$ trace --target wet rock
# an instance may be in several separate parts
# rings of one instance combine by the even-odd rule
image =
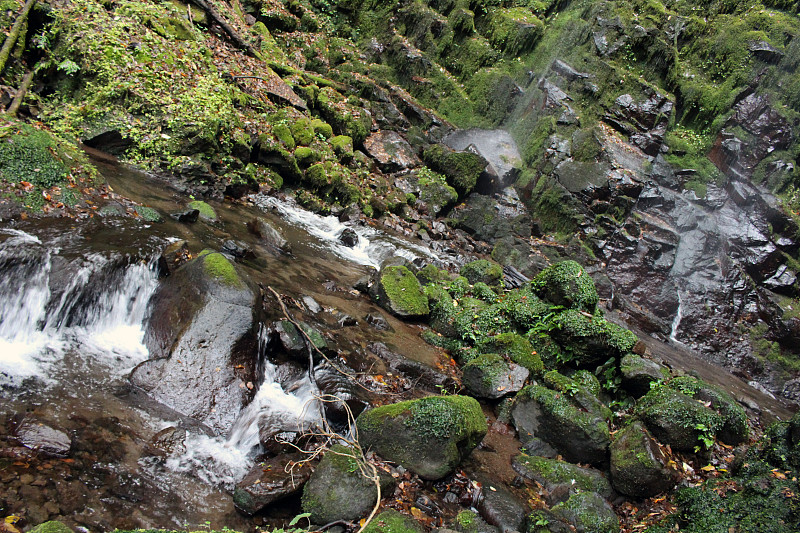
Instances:
[[[563,261],[547,268],[534,278],[534,284],[538,287],[536,291],[538,296],[551,302],[556,305],[577,309],[593,313],[598,301],[597,291],[593,280],[576,261]]]
[[[339,241],[344,245],[348,247],[352,248],[358,245],[359,241],[359,237],[355,230],[351,228],[345,228],[339,236]]]
[[[249,230],[261,239],[262,243],[283,253],[291,253],[291,246],[279,230],[272,224],[263,218],[255,218],[247,224]]]
[[[554,515],[572,524],[578,533],[618,533],[620,528],[617,516],[610,504],[599,495],[593,492],[574,493],[567,501],[553,507],[551,511]]]
[[[364,147],[368,155],[377,161],[379,165],[384,172],[394,172],[420,166],[422,162],[419,159],[413,149],[403,137],[398,132],[387,130],[383,130],[372,134],[364,141]]]
[[[195,223],[198,219],[200,215],[200,211],[197,209],[190,209],[183,212],[173,214],[172,216],[179,222],[184,223]]]
[[[307,464],[299,464],[288,472],[284,471],[287,464],[302,460],[303,456],[299,454],[276,457],[253,467],[249,473],[236,485],[233,496],[234,505],[239,510],[248,515],[253,515],[267,506],[285,497],[298,493],[311,476],[311,466]]]
[[[302,506],[304,512],[310,513],[310,521],[315,524],[325,524],[339,520],[354,520],[368,513],[376,503],[378,494],[377,487],[374,481],[364,475],[362,468],[371,475],[369,468],[360,466],[358,457],[353,449],[340,445],[334,445],[325,454],[303,489]]]
[[[556,448],[567,459],[574,462],[601,464],[606,461],[610,439],[607,421],[580,410],[560,393],[537,385],[531,385],[524,388],[517,394],[512,412],[513,422],[520,434],[528,434],[540,438]]]
[[[494,243],[505,238],[521,237],[525,238],[531,236],[531,219],[524,207],[520,204],[503,205],[495,199],[484,195],[473,194],[469,196],[465,202],[453,209],[450,216],[457,228],[464,230],[477,239],[490,243]]]
[[[701,436],[707,432],[711,437],[723,423],[718,414],[686,395],[662,385],[649,392],[636,403],[636,414],[643,420],[647,427],[661,443],[668,444],[678,451],[693,451],[696,446],[702,446]],[[707,429],[701,431],[700,427]]]
[[[462,381],[467,391],[473,396],[481,398],[496,399],[518,391],[522,388],[530,372],[524,367],[511,363],[506,362],[504,358],[496,354],[483,354],[463,366],[463,374]]]
[[[666,466],[668,461],[654,440],[640,422],[634,422],[617,433],[611,445],[611,462],[610,466],[611,482],[617,491],[628,496],[641,500],[671,489],[679,478],[679,472]]]
[[[649,392],[652,383],[670,378],[670,374],[667,368],[649,359],[644,358],[634,354],[627,354],[620,360],[620,370],[622,377],[622,388],[636,398],[640,397]]]
[[[300,427],[296,420],[291,420],[280,413],[268,413],[262,415],[257,422],[258,427],[259,441],[265,452],[270,454],[277,455],[293,452],[297,450],[296,446],[302,447]]]
[[[611,114],[617,119],[616,123],[627,131],[633,144],[637,146],[645,153],[652,156],[659,154],[674,105],[666,96],[652,91],[645,100],[637,102],[630,94],[624,94],[617,98],[611,109]]]
[[[470,397],[454,395],[450,396],[435,396],[378,407],[359,415],[357,425],[362,446],[371,449],[383,457],[415,472],[424,479],[438,479],[448,474],[479,444],[488,430],[487,424],[478,402]]]
[[[151,300],[152,312],[145,327],[145,343],[152,358],[132,370],[130,381],[160,403],[207,426],[220,435],[226,433],[245,403],[246,397],[245,381],[254,381],[252,358],[238,352],[247,348],[243,343],[253,332],[253,293],[239,276],[234,266],[221,254],[207,251],[177,270],[162,282]],[[240,357],[246,364],[240,378],[233,368]]]
[[[493,478],[481,473],[477,473],[472,477],[482,484],[482,498],[478,504],[478,510],[482,517],[490,524],[497,527],[503,533],[515,531],[520,531],[528,508],[526,504],[506,488],[504,483],[500,482]]]
[[[185,451],[184,443],[186,438],[187,433],[185,429],[171,426],[161,430],[155,434],[145,448],[145,450],[148,454],[161,457],[166,457],[174,454],[179,455]]]
[[[230,238],[223,243],[221,251],[228,255],[238,259],[252,259],[256,257],[252,249],[244,243],[235,241]]]
[[[363,531],[362,533],[424,533],[424,528],[410,517],[392,509],[388,509],[376,515]]]
[[[544,509],[538,509],[527,516],[522,531],[524,533],[571,533],[574,531],[572,527],[548,510]]]
[[[379,314],[372,313],[365,316],[364,319],[369,325],[378,330],[383,331],[391,331],[392,329],[387,320]]]
[[[525,478],[535,481],[543,486],[551,494],[559,494],[565,501],[572,493],[589,491],[598,493],[605,498],[612,499],[613,491],[609,482],[600,471],[590,468],[585,468],[563,461],[555,459],[522,454],[515,457],[512,463],[513,470]],[[547,500],[551,506],[561,502],[553,500]]]
[[[162,253],[161,259],[164,266],[169,273],[173,272],[189,261],[191,256],[188,247],[187,241],[183,240],[179,240],[168,245]]]
[[[442,141],[455,150],[470,150],[484,158],[488,163],[486,170],[479,178],[476,190],[482,194],[490,194],[501,190],[512,185],[516,181],[522,164],[521,159],[516,143],[510,134],[503,130],[491,130],[472,129],[468,130],[458,130],[447,137]]]
[[[303,303],[310,312],[314,314],[318,314],[323,310],[319,303],[310,296],[306,295],[302,297]]]
[[[443,388],[447,390],[456,390],[458,386],[454,379],[435,368],[390,350],[387,346],[382,343],[373,343],[368,346],[369,350],[387,363],[390,368],[400,374],[408,377],[423,386],[431,390],[439,390]]]
[[[397,265],[382,268],[378,280],[370,290],[379,305],[396,316],[410,319],[426,317],[429,313],[428,301],[417,278],[405,266]]]
[[[784,54],[765,41],[761,40],[759,41],[751,41],[748,45],[748,50],[757,58],[767,63],[776,64],[783,58]]]
[[[71,438],[67,434],[44,423],[30,416],[24,416],[15,426],[13,435],[20,444],[30,449],[34,450],[47,456],[58,457],[68,457],[72,444]]]

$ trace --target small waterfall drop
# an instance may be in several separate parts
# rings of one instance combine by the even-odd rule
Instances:
[[[682,344],[680,340],[677,337],[678,329],[680,325],[683,315],[682,314],[683,303],[680,290],[677,290],[678,303],[678,307],[674,318],[672,323],[670,335],[670,340],[676,343]]]
[[[301,228],[320,241],[319,248],[330,251],[342,258],[357,264],[379,268],[382,262],[389,257],[398,256],[410,260],[419,258],[436,259],[436,254],[428,247],[412,243],[367,226],[351,225],[340,222],[335,216],[321,216],[301,208],[295,204],[272,197],[258,196],[255,203],[263,209],[275,209],[286,220],[292,224]],[[359,238],[355,247],[347,247],[339,241],[340,234],[347,228],[354,230]]]

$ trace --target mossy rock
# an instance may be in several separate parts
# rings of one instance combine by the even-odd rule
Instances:
[[[623,356],[620,362],[620,370],[622,378],[622,388],[636,398],[640,397],[647,393],[650,389],[652,384],[670,378],[670,373],[668,369],[652,360],[646,359],[638,355],[630,353]]]
[[[745,442],[749,436],[749,427],[747,414],[742,406],[729,394],[720,388],[690,376],[681,376],[668,381],[668,386],[690,396],[698,401],[710,403],[711,409],[715,410],[722,418],[723,424],[717,433],[717,437],[725,443],[734,446]]]
[[[613,415],[612,411],[592,392],[576,380],[570,377],[565,376],[554,370],[544,373],[543,379],[544,383],[549,387],[565,394],[569,396],[572,402],[582,410],[594,416],[601,418],[610,420]]]
[[[544,368],[553,368],[562,364],[563,361],[567,360],[567,357],[559,344],[547,334],[542,332],[531,331],[526,337],[536,354],[541,358]]]
[[[566,351],[570,353],[576,365],[586,367],[591,367],[603,363],[610,358],[619,359],[633,348],[638,339],[632,332],[599,316],[586,316],[585,312],[574,309],[569,309],[560,313],[553,319],[554,325],[552,335]]]
[[[300,117],[291,125],[290,130],[296,144],[302,146],[307,146],[313,143],[315,131],[310,119],[306,117]]]
[[[701,403],[682,393],[663,385],[653,389],[637,401],[635,412],[644,422],[652,433],[661,443],[666,444],[679,451],[694,451],[696,447],[702,448],[704,444],[700,437],[706,436],[712,439],[724,422],[721,416]]]
[[[419,282],[412,272],[402,265],[384,267],[377,283],[377,292],[375,296],[379,305],[398,317],[405,318],[422,318],[428,316],[430,312],[430,308],[428,304],[428,298],[423,291]]]
[[[46,132],[27,126],[21,126],[15,134],[10,134],[6,127],[0,133],[0,178],[11,183],[29,182],[41,188],[48,188],[63,182],[69,174],[69,169],[60,158],[53,154],[58,154],[57,144],[53,136]]]
[[[580,310],[590,313],[594,312],[599,299],[593,280],[577,262],[569,260],[554,264],[544,270],[535,277],[532,282],[537,294],[544,299],[567,308]]]
[[[600,382],[596,375],[589,371],[585,370],[580,370],[569,376],[571,379],[586,389],[590,393],[599,398],[602,390],[602,387]]]
[[[427,147],[423,153],[423,161],[433,170],[445,175],[449,184],[456,190],[460,198],[466,197],[475,187],[480,176],[486,168],[488,162],[480,155],[470,152],[457,152],[442,144],[438,144]]]
[[[465,277],[472,284],[482,282],[490,286],[501,287],[503,276],[503,271],[500,265],[484,259],[480,259],[465,264],[460,270],[460,275]]]
[[[451,526],[453,529],[448,531],[454,531],[460,533],[499,533],[499,529],[486,523],[478,514],[471,510],[464,510],[459,512],[456,516]],[[441,529],[439,533],[444,533]]]
[[[492,45],[512,56],[517,56],[531,50],[544,33],[544,23],[527,8],[520,7],[507,9],[492,9],[489,27],[489,39]]]
[[[523,436],[529,434],[542,439],[554,447],[569,461],[596,464],[604,464],[607,460],[610,441],[610,434],[607,420],[603,418],[581,410],[569,400],[566,395],[538,385],[529,385],[521,390],[515,398],[512,414],[514,425]]]
[[[61,522],[53,520],[55,521],[48,521],[38,525],[31,529],[29,533],[74,533],[73,530]]]
[[[217,216],[216,212],[212,206],[205,202],[200,200],[195,200],[188,203],[187,207],[190,209],[195,209],[199,211],[200,218],[209,221],[217,221]]]
[[[439,283],[430,283],[423,286],[423,291],[428,300],[430,315],[430,326],[436,331],[448,337],[455,337],[457,334],[453,324],[456,311],[453,298],[444,286]]]
[[[321,113],[327,122],[331,124],[338,133],[351,137],[354,143],[362,143],[368,135],[372,125],[372,120],[367,111],[359,106],[350,104],[347,99],[331,87],[323,87],[316,98]]]
[[[333,135],[333,130],[331,125],[319,119],[313,119],[311,122],[311,126],[316,134],[321,136],[326,139],[330,139]]]
[[[273,126],[272,131],[273,135],[282,143],[287,150],[294,150],[296,146],[296,143],[291,131],[290,127],[285,124],[277,124]]]
[[[599,470],[581,467],[561,460],[521,454],[514,458],[513,463],[514,470],[525,477],[543,485],[548,492],[552,493],[563,488],[573,491],[588,491],[598,493],[605,498],[611,498],[613,493],[610,483]]]
[[[417,522],[410,517],[392,509],[387,509],[374,517],[372,521],[364,529],[362,533],[424,533],[425,529]]]
[[[198,259],[202,260],[204,270],[209,277],[222,285],[237,288],[244,288],[244,283],[238,274],[233,264],[221,253],[208,250],[204,250],[199,254]]]
[[[617,533],[621,530],[618,517],[609,503],[598,494],[594,492],[580,492],[572,495],[567,501],[554,506],[551,510],[553,514],[575,526],[576,530],[585,533]]]
[[[611,454],[610,471],[612,484],[617,491],[638,500],[642,500],[671,489],[679,478],[679,472],[667,467],[668,460],[661,451],[658,445],[638,420],[619,431],[615,436],[610,448]]]
[[[419,270],[417,271],[416,276],[422,285],[427,285],[433,283],[446,283],[452,280],[451,274],[446,269],[440,269],[433,264],[429,263]]]
[[[446,178],[443,174],[435,172],[425,166],[414,171],[413,176],[416,180],[416,184],[418,191],[419,200],[422,204],[424,209],[431,215],[436,215],[451,206],[455,204],[458,199],[458,193],[452,186],[448,184]]]
[[[510,365],[504,358],[496,354],[483,354],[464,365],[462,369],[462,381],[467,391],[473,396],[481,398],[496,399],[518,391],[522,388],[529,374],[527,368],[514,364]]]
[[[302,505],[303,511],[309,513],[311,522],[315,524],[325,524],[338,520],[355,520],[372,509],[377,500],[377,485],[362,473],[356,453],[352,448],[334,444],[327,452],[303,488]]]
[[[488,339],[485,343],[480,346],[482,350],[494,352],[507,357],[513,362],[522,366],[529,370],[535,376],[540,375],[543,370],[543,364],[541,359],[529,342],[526,338],[518,334],[511,332],[506,332]]]
[[[147,222],[151,222],[155,223],[162,222],[163,218],[159,212],[152,208],[143,206],[135,206],[134,211],[141,219]]]
[[[312,148],[305,146],[298,146],[294,152],[294,156],[297,162],[300,166],[307,167],[320,161],[322,157],[320,153]]]
[[[334,151],[340,158],[345,157],[353,157],[354,153],[353,148],[353,141],[352,137],[345,135],[338,135],[330,139],[330,144]]]
[[[378,407],[362,413],[356,420],[361,445],[374,451],[385,459],[396,462],[420,475],[424,479],[438,479],[453,471],[460,463],[482,440],[488,429],[481,407],[475,399],[467,396],[453,395],[449,396],[435,396]]]
[[[537,325],[541,320],[545,316],[550,312],[551,305],[538,298],[527,286],[520,288],[511,290],[506,293],[503,302],[505,313],[517,329],[521,331],[526,332]]]
[[[311,187],[315,189],[321,189],[329,184],[329,177],[325,165],[322,163],[317,163],[310,166],[305,172],[304,179],[309,185]]]

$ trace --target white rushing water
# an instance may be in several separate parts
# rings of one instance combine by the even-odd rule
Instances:
[[[670,340],[676,343],[681,343],[677,337],[678,330],[683,316],[682,311],[683,303],[681,295],[680,290],[676,290],[679,304],[675,316],[672,323],[670,336]]]
[[[320,241],[318,247],[322,250],[330,251],[342,258],[357,264],[378,268],[386,258],[398,256],[410,260],[419,258],[436,259],[436,255],[430,248],[395,237],[372,227],[343,223],[333,216],[322,216],[303,209],[295,204],[272,197],[262,196],[256,200],[260,208],[274,208],[286,220],[293,225],[301,228]],[[351,248],[341,243],[339,239],[343,231],[348,228],[354,230],[359,237],[357,245]]]
[[[60,273],[54,271],[54,256],[60,252],[45,245],[35,236],[16,230],[2,230],[6,234],[12,234],[0,246],[0,264],[4,270],[0,282],[0,385],[19,385],[24,379],[34,377],[45,382],[50,380],[54,368],[68,351],[114,370],[119,376],[147,357],[147,351],[142,342],[143,335],[142,324],[146,314],[148,302],[157,284],[157,274],[152,263],[134,263],[124,266],[117,273],[110,259],[93,253],[81,259],[82,263],[69,279],[66,286],[57,289],[52,286],[53,277]],[[108,269],[109,277],[92,280],[92,275]],[[90,297],[88,306],[81,301]]]

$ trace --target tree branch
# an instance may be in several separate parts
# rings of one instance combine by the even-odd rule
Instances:
[[[10,32],[3,45],[2,49],[0,49],[0,75],[4,69],[10,54],[20,35],[21,29],[27,20],[31,8],[36,4],[37,0],[27,0],[22,11],[17,17],[11,28]]]

